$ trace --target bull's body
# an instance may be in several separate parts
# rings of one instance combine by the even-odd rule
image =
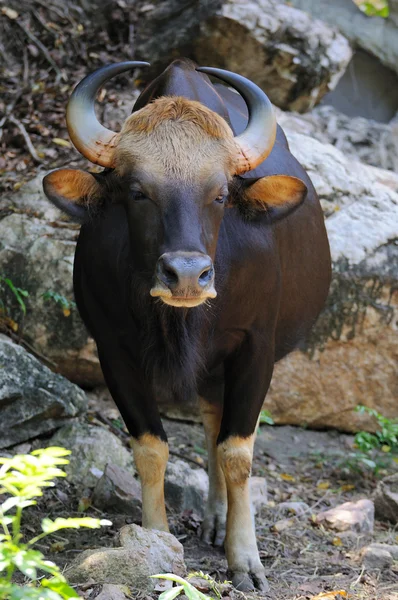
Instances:
[[[77,305],[84,321],[97,343],[99,355],[106,382],[131,434],[139,441],[147,435],[167,441],[158,413],[157,400],[162,397],[170,401],[183,402],[195,395],[201,396],[210,454],[211,483],[210,502],[205,522],[205,538],[222,541],[226,510],[225,483],[220,480],[222,470],[227,481],[230,521],[240,518],[240,530],[250,527],[248,517],[228,487],[228,460],[218,468],[215,447],[235,439],[234,453],[244,443],[252,444],[259,412],[270,383],[274,364],[302,341],[318,316],[327,295],[330,279],[330,255],[321,208],[315,191],[305,171],[290,152],[283,131],[278,127],[277,139],[271,154],[259,167],[245,175],[244,180],[278,174],[294,176],[304,181],[309,191],[305,201],[285,218],[272,222],[264,215],[254,217],[246,216],[236,207],[226,208],[220,228],[215,257],[217,299],[192,309],[170,307],[148,296],[154,272],[144,267],[134,249],[134,227],[144,227],[140,224],[128,227],[124,205],[118,203],[111,172],[105,172],[99,179],[109,182],[109,198],[105,200],[102,212],[82,226],[75,258],[74,286]],[[247,108],[241,97],[224,86],[211,86],[186,63],[175,63],[146,89],[136,103],[135,111],[159,96],[180,96],[199,101],[229,121],[236,134],[244,130],[247,122]],[[257,585],[262,577],[253,539],[247,532],[239,542],[233,525],[228,523],[226,536],[230,538],[229,565],[244,589],[250,575]],[[169,223],[177,239],[183,229],[189,241],[189,217],[184,217],[183,197]],[[231,481],[236,481],[244,496],[246,487],[232,467]],[[158,469],[151,457],[149,469]],[[141,467],[140,475],[145,479],[146,467]],[[148,526],[159,526],[148,517]]]

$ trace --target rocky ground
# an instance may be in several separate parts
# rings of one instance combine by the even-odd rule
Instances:
[[[260,553],[272,591],[263,597],[272,600],[342,599],[363,600],[398,600],[398,561],[398,538],[396,526],[382,520],[383,515],[377,510],[373,519],[375,493],[379,479],[397,471],[397,463],[386,461],[384,454],[376,459],[380,468],[377,478],[354,461],[353,436],[336,432],[317,432],[289,426],[276,427],[262,426],[257,436],[253,469],[254,480],[253,499],[257,511],[256,530]],[[24,526],[31,532],[35,531],[41,518],[87,514],[112,520],[112,527],[95,530],[62,531],[39,548],[65,569],[68,577],[83,584],[78,588],[82,598],[106,600],[118,599],[113,584],[122,584],[118,579],[120,557],[111,555],[124,549],[104,551],[120,545],[120,528],[140,522],[140,497],[132,463],[128,437],[113,404],[105,394],[90,396],[88,413],[84,421],[73,422],[50,438],[35,441],[32,445],[62,444],[73,449],[68,479],[59,483],[30,511]],[[227,581],[226,561],[222,551],[205,545],[198,537],[207,487],[205,442],[202,426],[164,420],[169,439],[172,465],[166,476],[166,495],[171,533],[183,544],[187,572],[203,571],[219,582]],[[157,598],[159,588],[152,590],[141,583],[136,589],[137,573],[143,578],[140,562],[128,573],[123,573],[122,598]],[[101,548],[101,576],[93,565],[81,575],[82,550]],[[160,559],[156,558],[157,543],[151,540],[151,561],[144,560],[147,569],[159,570],[159,559],[166,570],[164,548]],[[358,503],[348,521],[344,509],[336,515],[325,512],[346,502]],[[243,595],[226,586],[220,588],[223,596],[244,599]],[[76,565],[68,571],[76,556],[80,571],[76,574]],[[97,450],[100,445],[109,449],[105,456]],[[27,451],[33,446],[26,442],[19,450]],[[127,552],[126,562],[137,556]],[[206,590],[206,582],[201,581],[198,588]],[[146,542],[140,539],[139,548]],[[107,508],[103,507],[104,496]]]

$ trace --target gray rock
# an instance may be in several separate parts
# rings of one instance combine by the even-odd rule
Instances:
[[[165,496],[168,507],[179,513],[185,510],[192,510],[200,516],[204,516],[205,501],[208,494],[208,476],[204,469],[199,468],[197,469],[191,468],[183,459],[168,463],[165,476]]]
[[[362,499],[356,502],[348,502],[328,510],[320,512],[316,517],[316,523],[322,525],[327,528],[340,532],[350,530],[359,533],[372,533],[374,526],[374,506],[373,502],[367,499]]]
[[[393,564],[393,559],[391,554],[388,550],[376,547],[372,545],[362,549],[360,554],[363,566],[368,569],[384,569],[389,567]]]
[[[322,105],[305,114],[300,114],[293,112],[287,112],[277,109],[277,116],[278,122],[288,136],[292,133],[298,133],[314,138],[323,144],[331,144],[341,151],[345,157],[349,157],[350,161],[355,160],[380,168],[394,171],[398,171],[398,122],[396,118],[390,123],[382,123],[361,117],[348,116],[338,111],[331,106]]]
[[[21,346],[14,343],[7,337],[0,334],[0,449],[23,442],[44,433],[49,433],[64,425],[72,418],[85,412],[87,405],[87,400],[85,394],[82,390],[59,375],[53,373],[30,354]]]
[[[200,64],[210,64],[237,72],[253,80],[265,90],[273,103],[282,108],[304,111],[316,104],[326,92],[333,88],[344,71],[352,55],[348,42],[343,36],[320,21],[312,19],[304,13],[276,0],[222,0],[210,3],[200,0],[188,3],[182,10],[180,4],[172,1],[163,2],[161,7],[155,3],[150,4],[141,1],[143,11],[137,36],[137,52],[142,57],[151,57],[153,69],[142,73],[146,77],[178,55],[189,55]]]
[[[283,514],[299,516],[305,515],[310,516],[310,507],[305,502],[299,501],[285,501],[287,502],[282,502],[277,505],[277,511]]]
[[[103,381],[94,342],[89,336],[74,305],[72,278],[74,255],[79,228],[74,224],[59,220],[53,221],[42,220],[25,213],[12,213],[0,219],[0,272],[10,278],[16,286],[28,291],[30,296],[26,298],[27,311],[22,323],[22,315],[14,301],[13,295],[9,292],[5,298],[10,315],[20,326],[19,334],[39,353],[47,359],[50,366],[76,383],[94,385]],[[62,305],[50,298],[46,300],[42,296],[48,292],[59,294],[69,302],[69,311],[64,312]],[[51,210],[47,211],[43,209],[37,213],[46,218],[56,217]],[[30,194],[32,186],[39,184],[38,178],[28,184]],[[25,191],[22,187],[19,193],[25,199]],[[43,193],[37,190],[36,194],[43,199]],[[17,207],[20,201],[18,195],[15,200]]]
[[[107,464],[103,474],[97,483],[92,496],[92,502],[94,506],[101,509],[105,509],[109,512],[115,512],[129,515],[134,520],[141,520],[142,506],[141,486],[139,482],[134,478],[131,470],[124,469],[113,464]]]
[[[392,21],[381,18],[370,18],[358,10],[354,3],[343,0],[333,0],[333,4],[328,0],[291,0],[294,6],[305,11],[337,28],[355,45],[378,57],[383,64],[398,72],[398,30],[396,24]]]
[[[105,428],[78,422],[76,422],[60,429],[51,439],[49,445],[61,445],[71,450],[70,463],[65,469],[68,475],[68,480],[77,486],[87,488],[94,488],[103,473],[108,462],[120,467],[125,468],[134,473],[132,454],[125,448],[119,438]]]
[[[126,585],[141,592],[152,592],[157,581],[149,576],[161,573],[172,573],[182,576],[186,573],[182,546],[174,536],[169,533],[144,529],[136,525],[128,525],[121,529],[119,537],[120,546],[115,548],[103,548],[85,551],[80,554],[65,573],[69,582],[82,584],[89,580],[116,585]]]
[[[250,481],[250,496],[251,502],[253,509],[255,515],[260,511],[262,507],[267,505],[268,499],[268,493],[267,482],[264,477],[251,476]]]
[[[398,560],[398,545],[392,545],[385,543],[373,543],[368,547],[370,547],[377,550],[384,550],[388,552],[392,557],[394,561]]]
[[[96,600],[125,600],[126,596],[120,587],[115,585],[109,584],[104,584],[100,593],[96,598]]]
[[[395,524],[398,524],[398,474],[394,474],[384,479],[378,483],[375,494],[374,499],[376,517],[381,520],[385,521],[389,521]]]

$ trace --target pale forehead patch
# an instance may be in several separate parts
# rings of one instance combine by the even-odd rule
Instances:
[[[178,97],[162,97],[128,117],[123,127],[115,154],[116,169],[122,172],[137,167],[151,173],[160,178],[175,177],[187,181],[193,181],[211,174],[215,169],[224,171],[227,175],[234,173],[237,151],[232,131],[224,119],[209,109],[197,102]]]

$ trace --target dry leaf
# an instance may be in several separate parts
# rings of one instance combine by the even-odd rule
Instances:
[[[334,539],[333,537],[332,543],[333,545],[338,547],[343,545],[342,541],[340,537],[335,537]]]
[[[284,481],[293,482],[295,482],[295,478],[291,475],[286,473],[282,473],[280,476]]]
[[[331,485],[329,481],[324,481],[319,483],[318,482],[317,488],[321,490],[325,490],[329,489],[330,485]]]
[[[354,488],[355,490],[355,485],[351,484],[345,484],[341,486],[340,491],[344,492],[353,490]]]
[[[342,590],[335,590],[337,591],[325,592],[327,593],[322,593],[312,598],[311,600],[336,600],[336,597],[348,598],[348,594],[346,591]]]
[[[7,7],[3,7],[1,11],[2,13],[10,19],[13,20],[17,19],[19,15],[14,9]]]
[[[63,308],[63,313],[65,317],[69,317],[71,313],[70,309],[68,308]]]
[[[294,525],[295,521],[292,519],[282,519],[284,520],[277,521],[271,528],[271,530],[277,533],[280,533]]]
[[[71,143],[68,141],[61,138],[53,138],[52,142],[53,141],[56,144],[60,146],[69,148],[71,147]]]

